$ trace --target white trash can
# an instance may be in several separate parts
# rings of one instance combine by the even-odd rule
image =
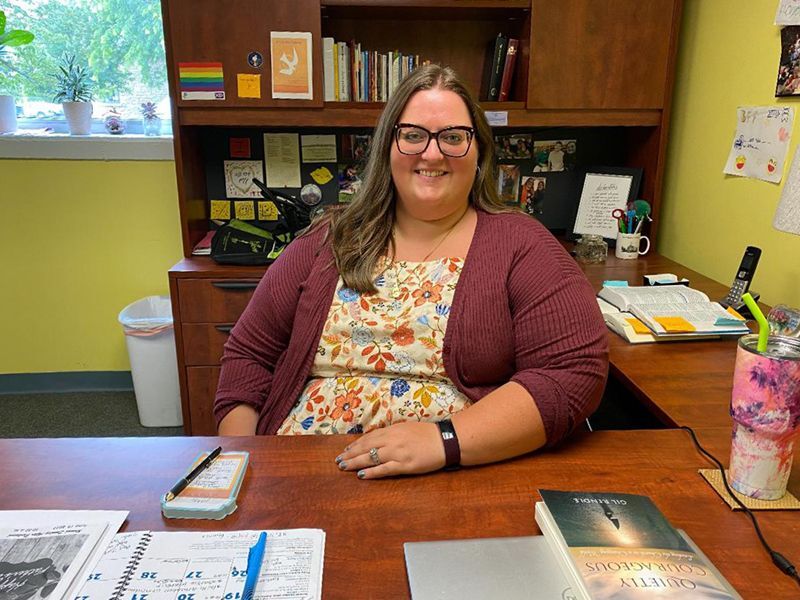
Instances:
[[[169,296],[150,296],[130,304],[119,313],[118,319],[124,329],[140,423],[146,427],[182,426],[182,417],[173,322]]]

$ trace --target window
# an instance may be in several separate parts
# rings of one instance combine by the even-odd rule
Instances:
[[[15,96],[19,127],[23,130],[41,130],[48,128],[57,133],[68,132],[61,105],[53,101],[55,90],[55,74],[64,55],[75,55],[77,62],[88,66],[93,84],[93,133],[105,133],[103,118],[113,110],[120,114],[125,125],[125,133],[143,134],[142,103],[153,102],[162,123],[162,134],[171,134],[171,117],[168,92],[160,0],[5,0],[3,9],[7,18],[7,28],[28,30],[36,36],[31,44],[9,50],[15,72],[0,71],[0,89]]]

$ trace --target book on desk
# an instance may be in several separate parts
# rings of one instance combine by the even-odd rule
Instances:
[[[741,336],[749,332],[745,319],[734,311],[722,307],[719,303],[710,301],[705,293],[680,285],[665,287],[639,286],[604,286],[598,294],[598,303],[607,326],[631,343],[641,343],[661,341],[681,341],[728,336]]]

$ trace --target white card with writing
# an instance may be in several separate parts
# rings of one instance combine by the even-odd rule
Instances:
[[[263,181],[263,172],[262,161],[238,160],[234,161],[226,160],[224,163],[224,167],[226,194],[227,198],[260,198],[261,196],[259,189],[252,181],[253,177]]]
[[[605,238],[615,238],[618,230],[618,221],[612,216],[612,212],[616,209],[626,210],[633,178],[631,175],[622,175],[591,173],[587,173],[585,178],[573,231],[577,234],[596,234],[601,235]]]
[[[774,183],[780,183],[790,142],[795,108],[782,106],[770,106],[754,107],[737,107],[737,128],[724,170],[725,174],[755,178]]]
[[[779,25],[783,26],[788,25],[800,25],[800,0],[780,0],[775,19],[775,25]]]

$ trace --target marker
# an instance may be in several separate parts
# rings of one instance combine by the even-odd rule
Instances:
[[[168,502],[172,500],[192,482],[200,473],[206,469],[221,452],[222,448],[221,447],[217,447],[202,461],[184,477],[177,482],[175,484],[165,496],[165,500]]]
[[[262,532],[259,537],[257,543],[248,551],[247,574],[242,595],[243,600],[252,600],[253,598],[258,578],[262,565],[265,549],[267,536],[266,532]]]

